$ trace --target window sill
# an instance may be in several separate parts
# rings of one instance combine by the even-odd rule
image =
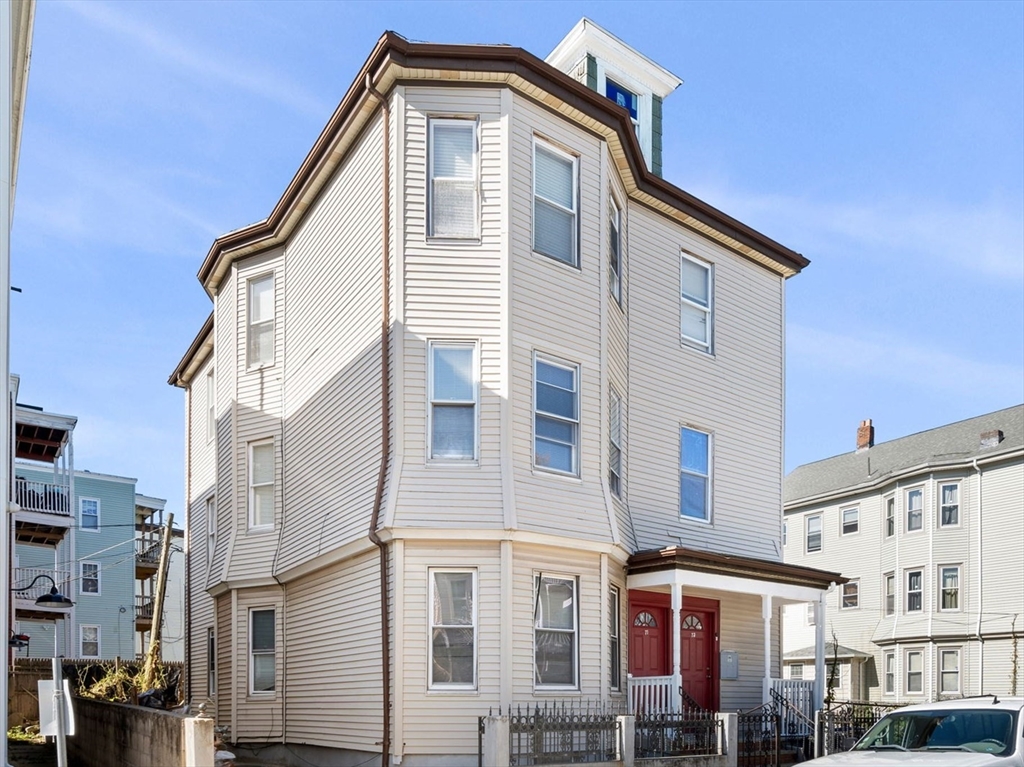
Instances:
[[[431,470],[468,469],[480,469],[480,463],[478,459],[468,460],[461,460],[427,459],[424,465]]]
[[[272,368],[275,366],[275,362],[266,362],[268,363],[263,363],[252,365],[247,366],[245,370],[246,373],[250,373],[262,371],[266,369]]]
[[[450,689],[440,688],[432,688],[428,687],[427,692],[427,696],[453,696],[457,695],[479,697],[480,691],[475,688],[454,688]]]
[[[582,484],[583,480],[580,476],[534,466],[532,470],[533,476],[553,479],[568,482],[574,484]]]
[[[551,256],[535,250],[531,253],[545,262],[554,264],[562,268],[569,269],[578,274],[582,274],[582,268],[579,262],[581,260],[577,257],[576,263],[571,263],[563,260],[555,256]]]
[[[709,518],[700,518],[688,516],[679,513],[679,519],[684,522],[698,524],[713,527],[713,521]]]
[[[260,535],[274,532],[275,528],[273,525],[266,525],[264,526],[259,526],[249,527],[246,532],[246,535],[252,534],[256,535]]]
[[[425,237],[425,244],[429,246],[436,246],[445,247],[456,246],[473,247],[482,245],[482,239],[479,234],[471,237],[449,237],[429,235]]]
[[[716,354],[712,349],[697,342],[692,342],[685,338],[680,338],[680,348],[685,349],[702,354],[706,357],[712,360],[716,360]]]
[[[570,686],[557,686],[553,685],[540,687],[535,685],[533,691],[535,695],[582,695],[581,691],[578,687]]]

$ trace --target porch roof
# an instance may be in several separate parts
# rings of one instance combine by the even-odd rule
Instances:
[[[826,591],[836,584],[846,583],[849,579],[838,573],[779,562],[679,547],[669,547],[662,549],[637,552],[627,560],[627,574],[632,585],[652,585],[658,581],[705,586],[724,590],[766,594],[793,599],[810,599],[812,592]]]
[[[834,659],[846,660],[851,659],[865,659],[870,658],[871,654],[830,642],[825,642],[824,654],[827,661]],[[803,661],[815,659],[815,646],[810,646],[785,653],[784,661]]]

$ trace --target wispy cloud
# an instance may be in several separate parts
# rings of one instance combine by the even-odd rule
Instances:
[[[895,252],[925,257],[933,264],[936,259],[999,279],[1024,279],[1024,224],[1017,206],[996,199],[984,204],[955,206],[945,201],[886,199],[856,200],[833,202],[783,195],[756,196],[736,192],[726,186],[711,184],[702,189],[694,185],[695,193],[743,220],[759,222],[763,231],[804,251],[813,258],[814,252],[853,244],[887,259]]]
[[[799,363],[830,371],[832,375],[848,372],[867,377],[968,397],[984,392],[995,401],[1018,402],[1024,391],[1024,367],[1019,364],[985,362],[954,354],[936,346],[918,344],[890,332],[863,332],[856,335],[841,334],[791,323],[787,327],[787,355],[792,363]]]
[[[173,36],[121,13],[113,5],[97,2],[68,2],[63,3],[64,7],[95,24],[129,39],[150,51],[153,55],[173,64],[183,71],[200,78],[205,82],[216,80],[236,90],[242,90],[312,117],[321,118],[330,110],[330,105],[315,97],[299,84],[251,61],[231,60],[191,47]]]

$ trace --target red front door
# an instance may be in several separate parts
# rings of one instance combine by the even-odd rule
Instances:
[[[671,632],[668,620],[669,612],[668,608],[651,605],[631,604],[630,611],[629,655],[629,673],[635,676],[664,676],[671,673],[668,661]]]
[[[683,689],[695,703],[706,709],[717,709],[715,655],[715,611],[694,609],[685,603],[680,616],[681,624],[681,654],[680,661]]]

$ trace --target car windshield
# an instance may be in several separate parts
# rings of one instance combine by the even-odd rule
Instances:
[[[853,750],[967,751],[1004,756],[1014,751],[1017,711],[970,708],[961,710],[951,709],[928,711],[899,711],[891,713],[879,720],[858,742]]]

